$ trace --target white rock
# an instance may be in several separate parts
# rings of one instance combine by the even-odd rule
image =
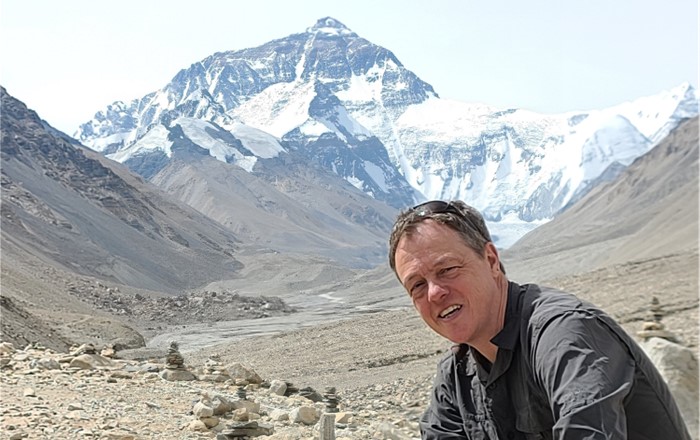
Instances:
[[[249,412],[258,413],[260,412],[260,403],[248,400],[238,400],[231,403],[233,408],[234,409],[246,408]]]
[[[208,430],[207,425],[206,427],[205,423],[198,419],[193,421],[188,425],[188,429],[192,431],[199,432],[207,432]]]
[[[642,343],[641,345],[657,368],[668,385],[691,433],[698,433],[698,425],[699,397],[698,388],[698,360],[693,351],[688,348],[661,338],[654,337]],[[697,439],[697,434],[693,437]]]
[[[306,425],[313,425],[319,420],[319,416],[316,409],[312,406],[302,406],[292,410],[289,415],[290,420],[295,423],[302,423]]]
[[[15,352],[15,349],[12,343],[6,342],[1,342],[0,345],[0,354],[10,354]]]
[[[198,418],[211,417],[214,413],[213,409],[202,402],[198,402],[194,405],[193,410],[193,414]]]
[[[249,419],[249,414],[250,414],[246,408],[240,408],[233,411],[232,416],[233,420],[238,421],[248,421]]]
[[[351,422],[352,418],[352,413],[346,412],[339,412],[335,414],[335,417],[336,423],[346,424]]]
[[[289,413],[281,409],[276,409],[271,412],[270,417],[273,421],[282,421],[289,420]]]
[[[204,423],[207,428],[212,428],[218,425],[219,423],[219,418],[217,417],[203,417],[199,419]]]
[[[192,381],[197,379],[194,374],[186,370],[181,370],[179,369],[175,370],[166,368],[159,373],[159,376],[163,379],[169,381]]]
[[[273,380],[270,384],[270,393],[282,396],[284,395],[287,389],[287,385],[286,382],[279,380]]]
[[[214,409],[214,415],[221,415],[227,413],[233,409],[233,404],[224,397],[220,395],[216,395],[212,397],[209,404]]]
[[[84,410],[81,404],[79,403],[70,403],[67,408],[68,411]]]
[[[113,368],[121,365],[108,358],[95,354],[83,354],[73,358],[69,364],[71,368],[90,369],[101,368]]]
[[[253,383],[258,384],[262,383],[262,379],[255,371],[250,368],[246,367],[239,363],[232,363],[226,367],[226,370],[231,377],[238,381],[241,380],[245,381],[248,383]]]

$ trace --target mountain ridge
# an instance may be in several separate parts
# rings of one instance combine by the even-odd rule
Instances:
[[[151,130],[162,130],[184,118],[203,119],[233,133],[233,127],[249,127],[274,137],[288,155],[300,154],[341,177],[371,197],[399,208],[427,199],[462,199],[480,209],[496,228],[503,229],[514,223],[518,231],[531,229],[548,220],[594,182],[602,172],[616,162],[625,165],[651,148],[684,118],[698,115],[697,93],[688,82],[668,91],[597,111],[544,115],[519,109],[505,109],[441,99],[431,86],[405,67],[388,49],[372,44],[335,19],[326,16],[303,33],[293,34],[253,48],[216,53],[180,71],[165,87],[127,105],[117,102],[81,127],[76,136],[88,146],[120,161],[132,160],[128,166],[138,171],[141,167],[133,162],[148,161],[142,142]],[[520,232],[502,233],[505,248],[519,237]],[[245,134],[237,137],[245,144]],[[166,162],[149,161],[162,166]]]
[[[539,277],[550,278],[559,274],[562,269],[561,261],[567,261],[572,265],[568,269],[584,272],[633,260],[640,260],[691,251],[697,252],[698,244],[698,118],[689,118],[684,121],[650,151],[636,160],[613,180],[599,185],[550,222],[528,233],[503,253],[504,258],[513,261],[513,272],[521,273],[520,267],[536,268]],[[553,241],[546,237],[557,237]]]
[[[202,267],[187,261],[187,254],[207,260],[206,267],[213,273],[234,273],[241,266],[234,256],[241,242],[229,231],[186,207],[168,200],[119,165],[89,150],[70,144],[46,131],[42,122],[35,113],[0,88],[2,99],[2,198],[4,239],[20,240],[26,243],[40,242],[34,250],[60,266],[89,275],[101,275],[137,286],[179,289],[183,286],[193,287],[206,280],[196,274],[196,269]],[[127,236],[144,247],[137,253],[125,246]],[[169,216],[178,218],[188,229],[168,220]],[[180,270],[173,272],[165,268],[180,265]],[[122,240],[116,239],[112,234],[123,235]],[[168,259],[159,258],[161,254],[169,255]]]

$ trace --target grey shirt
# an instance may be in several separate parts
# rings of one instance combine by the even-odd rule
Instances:
[[[422,439],[582,439],[689,440],[690,436],[667,386],[649,359],[638,345],[613,319],[597,308],[569,294],[533,285],[520,285],[509,282],[504,329],[491,340],[498,348],[497,358],[492,365],[476,351],[465,345],[458,346],[439,364],[430,405],[421,419]]]

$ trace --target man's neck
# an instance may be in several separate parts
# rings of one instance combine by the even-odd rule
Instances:
[[[493,332],[487,340],[482,341],[478,341],[473,344],[468,344],[476,350],[487,360],[492,364],[495,362],[497,356],[498,348],[499,347],[490,341],[504,328],[506,310],[508,298],[508,279],[503,275],[499,280],[500,295],[498,299],[499,303],[499,309]]]

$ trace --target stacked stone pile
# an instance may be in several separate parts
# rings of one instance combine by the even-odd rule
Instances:
[[[74,348],[67,353],[59,353],[34,344],[19,350],[7,343],[0,343],[0,430],[5,438],[104,439],[209,439],[224,440],[244,438],[343,440],[352,439],[382,439],[405,440],[419,438],[418,420],[428,403],[434,369],[429,373],[415,374],[417,361],[401,364],[390,378],[369,385],[345,386],[333,389],[334,383],[318,385],[320,392],[310,387],[299,386],[286,380],[292,376],[301,384],[304,380],[294,373],[305,365],[292,363],[283,372],[268,374],[273,377],[263,378],[250,366],[231,360],[240,359],[248,362],[241,347],[237,346],[238,357],[204,353],[194,369],[188,363],[189,353],[181,354],[175,342],[162,359],[138,360],[111,359],[89,345]],[[667,331],[661,321],[663,307],[653,303],[649,322],[642,327],[640,337],[651,358],[669,383],[693,433],[697,433],[697,358],[694,351],[659,336],[659,330]],[[282,344],[286,352],[300,353],[321,373],[325,364],[310,361],[315,359],[302,349],[290,350],[293,346],[274,338],[273,343]],[[363,371],[374,378],[387,377],[380,374],[387,366],[382,364]],[[167,370],[192,376],[187,381],[164,377]],[[283,356],[268,356],[270,363],[276,364],[287,360]]]
[[[184,359],[180,353],[177,342],[173,341],[170,344],[165,360],[165,368],[160,373],[160,377],[166,380],[173,381],[188,381],[196,379],[195,375],[186,369],[184,365]]]
[[[100,438],[118,440],[145,439],[213,439],[222,440],[257,437],[275,439],[406,439],[419,438],[416,421],[421,409],[415,396],[428,395],[423,387],[430,384],[429,379],[424,383],[397,382],[377,388],[345,395],[330,388],[321,393],[307,387],[300,390],[280,379],[265,381],[252,369],[239,363],[224,366],[213,359],[197,371],[191,372],[174,343],[164,362],[109,359],[90,346],[79,347],[69,353],[59,353],[33,344],[18,350],[9,343],[0,343],[0,430],[6,438],[15,440],[27,438],[76,439]],[[190,372],[192,380],[175,380],[162,378],[163,371]]]

